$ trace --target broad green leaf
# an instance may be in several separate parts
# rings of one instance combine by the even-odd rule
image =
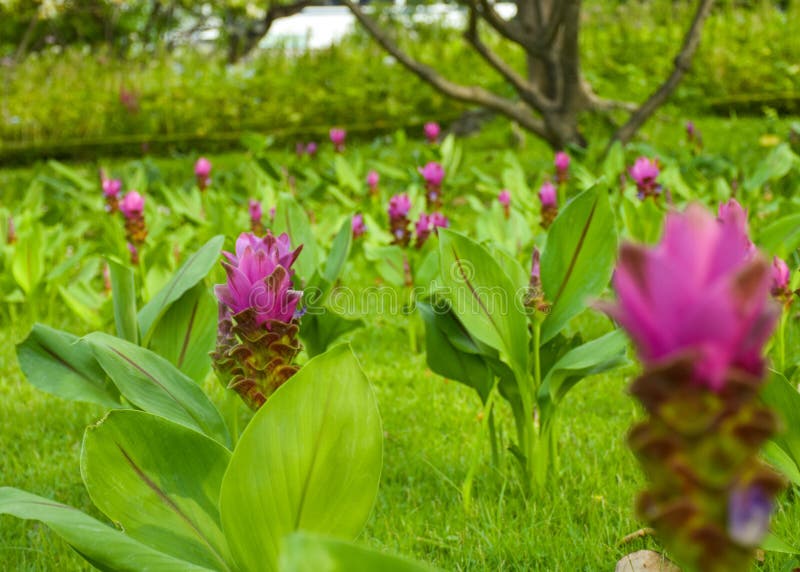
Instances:
[[[607,152],[602,164],[602,174],[605,176],[607,185],[615,190],[620,175],[624,173],[625,169],[625,154],[623,144],[619,141],[615,141]]]
[[[164,315],[153,328],[148,346],[152,350],[168,360],[185,374],[200,384],[205,379],[211,369],[211,359],[209,353],[213,350],[216,338],[218,315],[218,307],[215,299],[204,283],[200,282],[172,304]]]
[[[94,332],[83,338],[91,347],[95,357],[126,399],[139,408],[201,432],[228,447],[230,443],[230,436],[220,414],[198,385],[162,357],[146,349],[101,332]]]
[[[771,439],[789,458],[794,463],[796,468],[800,466],[800,394],[797,390],[784,376],[777,372],[772,372],[771,376],[762,389],[761,394],[762,400],[782,418],[784,431]]]
[[[773,533],[769,533],[761,543],[761,547],[764,551],[790,554],[800,554],[799,550]]]
[[[473,388],[484,402],[488,399],[493,383],[494,375],[490,367],[481,356],[477,346],[446,304],[433,304],[418,300],[417,305],[425,324],[426,354],[426,362],[433,372],[448,379],[454,380]],[[452,329],[456,330],[455,340],[451,340],[447,332]]]
[[[295,533],[285,538],[281,552],[279,572],[430,572],[434,570],[422,564],[400,557],[386,554],[347,542],[303,533]]]
[[[524,288],[514,285],[497,260],[482,246],[463,235],[446,229],[440,229],[439,236],[441,280],[448,291],[446,295],[456,315],[466,327],[470,335],[505,354],[517,371],[527,371],[529,335],[526,316],[523,312],[523,300]]]
[[[309,356],[313,357],[324,352],[338,339],[347,333],[364,326],[363,320],[347,318],[333,311],[327,306],[315,309],[315,313],[307,313],[301,321],[300,330],[300,335]]]
[[[11,270],[15,280],[26,295],[30,295],[40,283],[44,272],[44,245],[41,227],[35,225],[27,232],[21,234],[15,246]]]
[[[41,324],[35,324],[26,339],[17,346],[17,357],[21,368],[30,383],[41,390],[68,400],[91,402],[109,408],[120,407],[119,393],[115,386],[109,382],[104,371],[96,361],[90,348],[79,342],[79,338],[69,333],[53,329]]]
[[[615,330],[596,339],[574,348],[561,357],[548,371],[539,390],[538,398],[544,417],[552,416],[550,409],[561,401],[570,389],[585,377],[610,370],[624,363],[627,344],[627,339],[621,330]]]
[[[792,151],[790,145],[783,143],[773,149],[770,153],[758,166],[751,176],[745,180],[744,186],[747,190],[752,191],[757,190],[769,181],[779,179],[786,175],[791,169],[793,165],[797,160],[797,156]]]
[[[333,241],[329,255],[322,274],[325,279],[331,283],[335,282],[339,277],[349,255],[352,242],[352,236],[351,221],[348,217],[343,223],[341,227]]]
[[[102,327],[104,321],[100,315],[98,309],[102,303],[98,294],[84,283],[78,282],[74,282],[68,286],[58,285],[57,289],[62,301],[76,316],[86,323],[93,329],[98,329]]]
[[[780,257],[786,260],[800,245],[800,214],[789,214],[780,218],[763,228],[759,231],[757,245],[769,253]]]
[[[223,529],[237,563],[241,570],[276,571],[282,540],[287,534],[301,530],[352,539],[359,533],[368,517],[376,496],[382,464],[382,430],[376,402],[368,381],[348,345],[341,345],[311,360],[272,396],[253,418],[240,439],[223,480],[220,501]]]
[[[101,569],[119,572],[174,572],[178,570],[189,572],[201,572],[210,570],[159,552],[140,543],[123,533],[95,519],[72,507],[12,487],[0,487],[0,514],[7,514],[21,519],[41,521],[60,536],[85,558]]]
[[[344,155],[338,154],[334,158],[334,167],[339,186],[346,188],[352,192],[356,193],[363,192],[364,188],[364,184],[359,179],[352,167],[345,157]]]
[[[98,424],[88,427],[85,433],[81,455],[81,471],[88,493],[96,506],[131,537],[156,550],[210,569],[231,570],[232,560],[220,525],[218,505],[221,483],[230,458],[230,452],[218,443],[197,432],[146,412],[129,410],[112,411]]]
[[[599,295],[608,286],[617,250],[617,236],[613,217],[606,192],[594,188],[583,192],[572,200],[557,217],[548,233],[547,243],[541,258],[541,280],[547,300],[552,304],[550,313],[542,324],[542,344],[551,339],[575,316],[585,309],[591,298]]]
[[[289,193],[281,193],[278,200],[275,219],[272,230],[276,234],[287,233],[291,239],[293,247],[303,244],[303,249],[294,264],[300,277],[310,281],[317,268],[317,257],[316,244],[309,219],[306,213],[297,201]]]
[[[773,441],[769,441],[763,446],[762,451],[763,456],[772,466],[786,477],[792,484],[800,486],[800,468],[786,451],[783,450],[778,444]]]
[[[375,263],[374,267],[383,280],[392,285],[397,286],[403,286],[406,282],[406,267],[408,263],[406,254],[401,247],[395,245],[377,247],[366,243],[364,249],[366,259],[371,262]]]
[[[138,343],[138,324],[136,318],[136,294],[133,269],[109,258],[108,262],[112,288],[115,324],[118,337],[136,344]]]
[[[149,340],[149,332],[152,326],[164,315],[171,304],[177,300],[186,292],[206,277],[209,272],[218,261],[224,240],[224,236],[216,236],[210,240],[188,258],[172,277],[170,281],[139,311],[138,318],[141,335],[145,340]]]

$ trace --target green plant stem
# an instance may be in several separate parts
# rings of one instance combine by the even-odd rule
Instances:
[[[783,308],[782,311],[779,323],[778,340],[778,355],[779,371],[785,374],[786,364],[785,332],[788,312],[788,308]]]
[[[414,309],[413,288],[409,288],[408,294],[407,315],[408,318],[407,323],[407,329],[410,351],[414,354],[418,353],[418,351],[416,321],[416,316]]]
[[[488,426],[490,443],[492,458],[492,463],[494,467],[500,467],[500,445],[498,441],[498,437],[494,413],[494,408],[492,407],[489,412]]]
[[[482,447],[480,445],[474,447],[471,461],[469,469],[462,485],[462,501],[465,512],[469,513],[472,508],[472,485],[474,478],[481,456]],[[496,377],[494,384],[484,405],[480,422],[479,438],[479,442],[482,443],[486,435],[488,422],[491,418],[491,414],[496,393],[497,381]]]

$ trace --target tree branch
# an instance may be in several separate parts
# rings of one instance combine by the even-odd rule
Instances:
[[[690,67],[692,59],[699,45],[703,26],[710,13],[714,0],[700,0],[690,27],[686,34],[680,51],[674,61],[674,67],[670,75],[632,115],[624,125],[615,133],[610,142],[609,147],[615,140],[624,143],[629,141],[640,127],[646,122],[659,106],[665,102],[673,92],[686,72]]]
[[[378,25],[372,18],[368,16],[351,0],[342,0],[373,39],[380,45],[402,65],[422,80],[449,97],[462,101],[479,105],[499,112],[516,121],[529,130],[540,136],[545,137],[545,129],[543,123],[533,116],[530,110],[522,103],[499,96],[479,86],[465,86],[449,81],[432,68],[413,59],[398,46]]]
[[[482,57],[493,68],[507,81],[511,84],[523,100],[536,110],[541,111],[553,109],[555,105],[550,101],[534,86],[528,82],[486,45],[481,41],[478,30],[478,13],[475,0],[469,0],[470,8],[468,27],[464,34],[465,38]]]
[[[489,0],[480,0],[481,14],[486,21],[501,35],[507,39],[522,46],[527,48],[528,39],[517,22],[503,19],[496,11]]]

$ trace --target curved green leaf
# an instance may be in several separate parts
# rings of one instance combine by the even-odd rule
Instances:
[[[0,487],[0,514],[6,514],[27,520],[36,520],[44,523],[71,545],[85,558],[98,567],[119,572],[174,572],[179,570],[189,572],[206,572],[210,569],[180,560],[152,549],[74,508],[21,490],[9,487]]]
[[[590,298],[599,295],[608,285],[617,251],[617,236],[613,216],[606,193],[594,188],[583,192],[572,200],[557,217],[549,231],[547,242],[541,261],[541,281],[547,300],[552,304],[550,313],[542,325],[541,343],[545,343],[554,337],[566,325],[569,320],[585,309]]]
[[[165,359],[149,350],[101,332],[94,332],[83,338],[91,347],[95,357],[122,394],[137,407],[203,433],[227,446],[230,446],[230,436],[221,415],[197,384],[178,370]]]
[[[136,294],[133,269],[109,258],[108,262],[112,288],[115,324],[118,337],[138,344],[138,324],[136,318]]]
[[[79,338],[69,333],[53,329],[41,324],[35,324],[26,339],[17,346],[16,350],[20,367],[30,383],[39,389],[67,400],[84,401],[111,408],[120,407],[119,393],[115,386],[109,381],[103,369],[97,362],[90,348],[79,343]]]
[[[294,533],[285,539],[280,559],[279,572],[430,572],[434,570],[422,564],[401,557],[385,554],[347,542],[304,533]]]
[[[109,413],[102,421],[86,429],[81,455],[81,471],[85,485],[94,504],[113,521],[120,524],[129,536],[152,548],[180,559],[213,569],[230,570],[231,557],[219,521],[218,501],[222,479],[231,455],[222,445],[192,430],[145,412],[118,410]]]
[[[216,300],[202,281],[188,291],[170,306],[168,310],[152,329],[148,347],[168,360],[185,374],[200,384],[205,379],[211,368],[211,360],[209,352],[213,351],[216,338],[218,317],[218,308]]]
[[[352,539],[358,534],[368,517],[376,496],[382,461],[382,430],[376,402],[368,381],[349,347],[343,344],[311,360],[270,398],[256,414],[242,435],[223,480],[220,501],[222,524],[232,552],[240,568],[245,570],[276,571],[283,536],[300,529]]]
[[[180,298],[186,292],[206,277],[219,258],[224,241],[224,236],[215,236],[189,257],[173,276],[169,282],[139,311],[138,318],[141,336],[148,341],[151,327],[164,315],[171,304]]]
[[[482,246],[463,235],[446,229],[440,229],[439,238],[441,279],[447,290],[446,296],[454,312],[469,331],[470,335],[505,354],[519,371],[527,371],[529,336],[526,316],[523,312],[523,285],[515,286],[495,258]]]

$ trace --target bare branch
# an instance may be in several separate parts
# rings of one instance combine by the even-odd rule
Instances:
[[[674,67],[670,75],[632,115],[628,120],[614,135],[609,145],[617,140],[625,143],[629,141],[640,127],[646,122],[655,111],[661,105],[668,99],[690,67],[692,59],[699,45],[703,26],[710,13],[714,0],[700,0],[691,25],[685,36],[681,49],[674,61]]]
[[[464,34],[465,38],[484,59],[484,60],[511,84],[523,100],[536,110],[541,111],[555,108],[553,102],[547,100],[539,90],[520,75],[485,44],[481,41],[478,30],[478,17],[477,7],[474,0],[468,0],[471,6],[469,16],[468,27]]]
[[[517,22],[503,19],[496,11],[489,0],[480,0],[481,14],[486,21],[501,35],[507,39],[522,46],[526,47],[529,42],[527,38]]]
[[[401,64],[418,77],[442,93],[457,100],[480,105],[499,112],[518,122],[526,128],[540,136],[545,137],[545,129],[543,123],[532,115],[530,110],[522,103],[499,96],[479,86],[466,86],[452,82],[442,76],[432,68],[413,59],[398,46],[378,25],[372,18],[368,16],[351,0],[342,0],[374,40],[379,44]]]

